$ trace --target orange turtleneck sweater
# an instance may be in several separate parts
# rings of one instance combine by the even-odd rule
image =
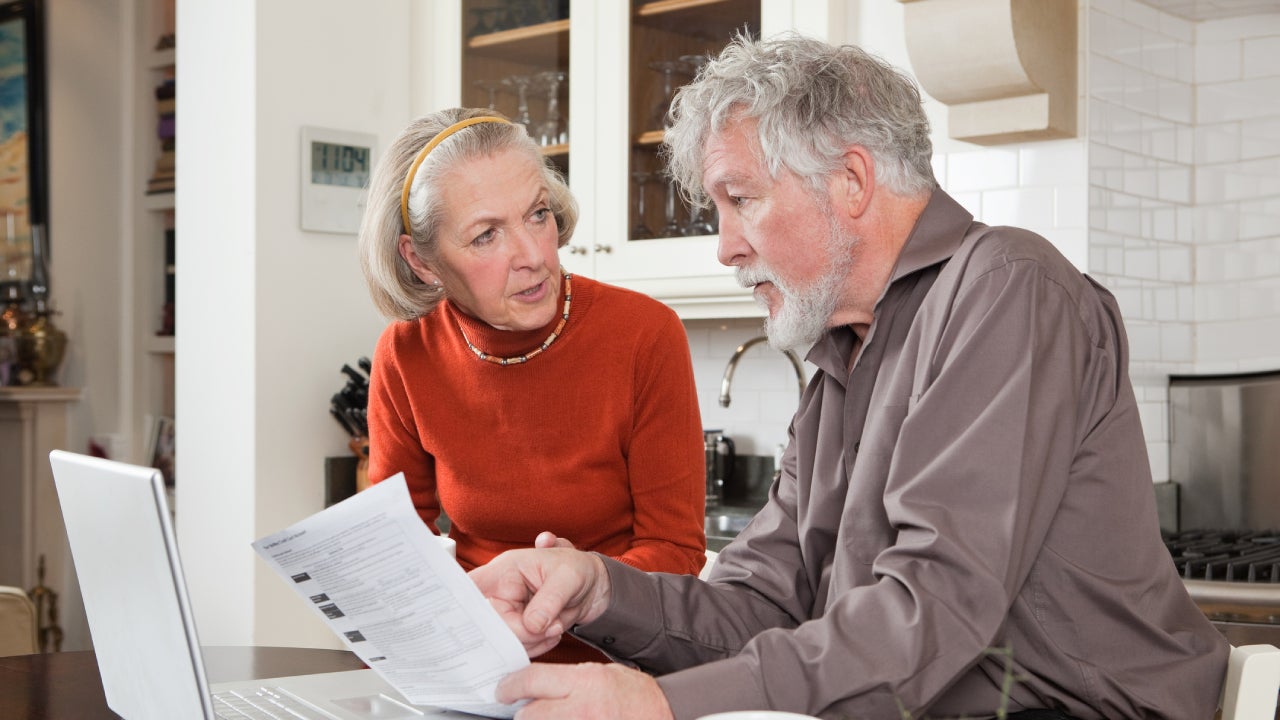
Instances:
[[[403,471],[418,513],[434,532],[442,506],[449,519],[460,565],[469,571],[508,549],[531,547],[538,533],[548,529],[581,549],[599,552],[644,570],[696,574],[704,564],[704,460],[700,418],[685,331],[672,310],[645,296],[574,275],[570,317],[560,337],[546,351],[524,364],[501,366],[479,360],[466,345],[460,327],[477,347],[504,358],[538,347],[559,321],[559,313],[546,328],[525,332],[500,331],[461,313],[448,301],[417,320],[390,324],[380,337],[373,359],[368,413],[370,441],[369,478],[376,482]],[[589,647],[570,640],[538,660],[574,662],[604,658]]]

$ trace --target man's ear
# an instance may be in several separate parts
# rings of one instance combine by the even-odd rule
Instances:
[[[439,278],[436,274],[417,254],[414,249],[411,237],[407,234],[400,234],[398,244],[398,249],[401,256],[421,281],[429,285],[436,285],[440,284]]]
[[[870,205],[875,188],[875,160],[863,146],[853,145],[848,148],[843,156],[843,165],[842,169],[844,185],[842,189],[843,199],[849,217],[856,219],[861,217]]]

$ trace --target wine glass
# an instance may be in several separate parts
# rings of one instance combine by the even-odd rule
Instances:
[[[496,95],[499,88],[496,84],[483,80],[475,80],[472,85],[487,93],[488,101],[487,109],[493,110],[497,110]]]
[[[662,74],[663,78],[662,93],[662,99],[655,111],[650,125],[657,128],[665,126],[666,119],[676,87],[674,77],[677,73],[687,75],[690,69],[687,63],[680,60],[658,60],[649,63],[650,68]]]
[[[528,99],[528,91],[532,80],[531,76],[521,75],[512,75],[503,79],[502,83],[509,88],[513,88],[517,96],[517,108],[515,121],[525,127],[526,131],[530,131],[533,122],[529,112]]]
[[[646,209],[645,200],[645,187],[652,176],[649,172],[637,171],[630,175],[637,185],[636,194],[637,201],[636,206],[636,223],[630,231],[630,237],[637,240],[654,238],[654,234],[645,222]]]
[[[469,36],[473,37],[494,32],[497,28],[499,8],[493,7],[483,7],[481,8],[472,8],[468,11],[476,15],[476,19],[475,23],[469,31]]]
[[[716,229],[707,216],[707,211],[702,206],[692,205],[690,211],[690,215],[687,222],[682,230],[682,234],[686,236],[698,236],[715,234]]]
[[[662,230],[662,237],[675,237],[681,235],[681,227],[677,220],[676,184],[673,179],[668,179],[665,184],[666,189],[665,202],[665,224]]]
[[[688,66],[690,75],[695,77],[702,67],[710,60],[709,56],[702,54],[679,55],[678,60],[684,63]]]
[[[567,130],[563,124],[559,108],[559,89],[561,85],[567,78],[567,74],[563,71],[548,71],[537,74],[536,79],[547,93],[548,97],[548,106],[545,119],[537,127],[537,131],[534,137],[543,146],[568,143]]]

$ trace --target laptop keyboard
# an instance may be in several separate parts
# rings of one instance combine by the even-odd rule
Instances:
[[[274,688],[264,686],[250,690],[237,690],[214,693],[213,698],[214,710],[217,717],[224,720],[332,720],[332,716],[318,711],[314,708]]]

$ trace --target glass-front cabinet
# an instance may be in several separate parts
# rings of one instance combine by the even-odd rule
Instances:
[[[668,183],[660,153],[665,113],[675,89],[689,81],[704,59],[719,52],[737,33],[768,36],[789,29],[828,40],[843,23],[842,0],[461,0],[461,103],[474,107],[493,107],[523,124],[565,174],[581,206],[580,221],[572,243],[562,250],[562,262],[572,271],[650,294],[671,304],[683,317],[722,317],[760,314],[750,296],[716,260],[716,215],[688,207]]]

